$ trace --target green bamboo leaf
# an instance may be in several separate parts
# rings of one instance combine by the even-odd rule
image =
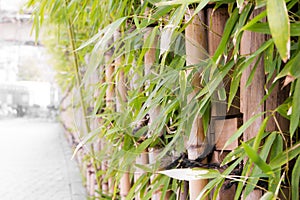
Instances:
[[[181,70],[179,73],[179,77],[180,93],[180,98],[183,103],[184,106],[186,101],[186,96],[187,80],[186,72],[185,70]]]
[[[286,4],[284,0],[267,0],[267,15],[269,23],[270,30],[275,44],[283,61],[285,62],[289,59],[290,55],[290,26],[287,8],[286,9]]]
[[[151,199],[152,195],[158,191],[158,189],[164,185],[169,182],[170,178],[171,177],[161,175],[160,173],[154,180],[152,180],[151,186],[152,186],[150,190],[148,191],[147,191],[146,195],[141,198],[141,199],[146,200],[147,200]]]
[[[272,168],[264,161],[254,149],[247,144],[243,142],[242,145],[244,148],[246,153],[249,157],[263,172],[267,174],[272,174],[273,172],[272,173]]]
[[[283,145],[283,140],[281,136],[281,135],[278,134],[273,144],[272,148],[270,152],[270,160],[273,160],[278,154],[282,153]],[[280,171],[275,171],[274,174],[274,179],[270,180],[269,185],[269,191],[275,192],[280,179],[281,173]]]
[[[262,22],[257,22],[259,23],[247,24],[247,27],[243,27],[244,30],[248,30],[251,31],[266,34],[271,34],[270,29],[268,23]],[[295,23],[290,23],[290,36],[300,36],[300,23],[298,22],[293,22]]]
[[[270,167],[274,170],[280,167],[288,162],[292,159],[299,155],[300,153],[300,142],[299,142],[295,144],[294,145],[283,152],[279,153],[275,158],[270,161]]]
[[[227,168],[226,169],[221,175],[210,181],[209,182],[203,189],[200,193],[198,197],[197,196],[197,200],[204,199],[204,197],[208,196],[210,191],[218,184],[222,182],[225,178],[227,176],[231,173],[244,158],[245,157],[241,157],[237,159],[236,159],[233,164],[232,164]]]
[[[169,179],[166,179],[165,183],[161,184],[163,185],[163,188],[161,192],[161,198],[163,199],[167,198],[165,197],[167,192],[168,191],[171,179],[172,178],[167,178]]]
[[[80,45],[81,46],[77,48],[76,51],[78,51],[86,47],[95,42],[99,39],[98,43],[97,41],[97,46],[100,46],[99,42],[100,43],[102,43],[107,41],[112,37],[114,33],[127,18],[128,17],[123,17],[121,18],[120,18],[104,28],[104,29],[101,30],[95,35],[87,41]]]
[[[298,79],[296,83],[293,96],[292,105],[292,111],[290,123],[290,138],[292,138],[296,130],[299,126],[300,114],[300,79]]]
[[[233,12],[228,20],[227,20],[222,37],[222,38],[218,47],[215,52],[215,53],[212,58],[212,59],[216,64],[222,54],[225,50],[228,43],[228,41],[233,30],[239,17],[238,11],[237,7]]]
[[[262,12],[249,21],[246,25],[242,27],[241,31],[248,30],[256,24],[261,23],[261,20],[267,16],[267,12],[266,11],[262,11]]]
[[[228,111],[231,106],[237,92],[239,87],[241,78],[241,74],[240,74],[236,76],[233,76],[233,77],[230,84],[230,88],[228,100],[228,104],[227,109],[228,109]]]
[[[78,151],[88,142],[90,141],[99,134],[100,130],[104,127],[100,126],[102,127],[99,127],[93,130],[86,135],[79,143],[76,147],[72,155],[71,159],[73,159]]]
[[[207,95],[207,98],[210,98],[212,93],[215,92],[215,91],[220,84],[223,80],[226,75],[227,75],[229,71],[234,65],[235,64],[233,60],[229,61],[231,62],[226,63],[226,65],[222,67],[220,71],[215,75],[211,81],[209,81],[207,85],[201,90],[200,90],[199,94],[195,97],[196,99],[203,96],[203,95]]]
[[[141,154],[153,141],[153,138],[148,138],[150,139],[147,139],[140,144],[135,150],[136,155],[137,154]]]
[[[161,6],[163,7],[159,7],[153,15],[152,14],[150,19],[144,19],[140,24],[140,28],[144,28],[154,23],[155,23],[160,20],[160,18],[167,14],[168,13],[174,8],[170,6]]]
[[[183,4],[174,11],[174,13],[171,17],[168,24],[164,27],[161,33],[160,50],[160,56],[166,52],[168,52],[171,46],[174,42],[174,40],[175,30],[179,28],[182,21],[186,12],[187,4]]]
[[[245,156],[245,152],[241,144],[240,146],[239,146],[229,153],[223,160],[221,164],[221,166],[223,166],[229,163],[230,162],[231,162],[237,158]],[[251,138],[253,139],[248,140],[246,143],[250,145],[253,145],[253,143],[255,139],[256,138]],[[270,134],[268,133],[264,133],[262,137],[262,139],[263,139]]]
[[[260,143],[261,143],[262,137],[266,127],[267,123],[270,118],[270,116],[267,117],[263,120],[262,125],[261,125],[257,134],[254,141],[253,148],[256,151],[258,151]]]
[[[257,73],[256,69],[261,59],[260,60],[260,55],[259,57],[256,61],[254,66],[250,73],[250,74],[246,82],[245,88],[246,86],[246,88],[249,87],[250,83],[251,84],[255,74],[256,71]]]
[[[264,112],[256,114],[252,117],[239,128],[232,136],[228,139],[223,148],[223,150],[230,144],[234,141],[238,139],[249,126],[258,118],[265,114]]]
[[[96,115],[100,109],[104,101],[105,96],[106,92],[106,91],[108,84],[101,84],[99,90],[100,90],[96,100],[95,101],[95,106],[93,111],[93,115]]]
[[[244,193],[245,197],[246,197],[253,191],[259,180],[259,177],[263,176],[261,169],[257,166],[255,165],[252,170],[250,175],[252,178],[248,180],[248,182],[245,188]],[[263,161],[266,161],[267,157],[269,154],[272,144],[273,144],[276,137],[276,132],[273,132],[272,134],[268,136],[264,145],[260,153],[261,154],[259,154]],[[255,139],[254,146],[255,146],[255,143],[259,141]],[[258,149],[259,148],[255,149],[256,148],[254,147],[253,148],[256,152]],[[280,180],[280,177],[279,178]]]
[[[264,66],[265,72],[268,76],[269,75],[266,81],[266,82],[270,82],[269,81],[272,77],[273,73],[275,70],[277,66],[276,65],[276,57],[274,60],[274,45],[272,45],[267,49],[266,50],[264,54]]]
[[[158,32],[158,26],[156,26],[156,28],[155,26],[149,35],[145,40],[141,51],[138,58],[137,62],[137,66],[140,66],[142,63],[144,59],[144,57],[147,51],[153,47],[153,44],[155,44],[155,40]]]
[[[135,25],[137,29],[140,29],[140,26],[138,18],[135,14],[133,17],[133,18]]]
[[[290,75],[294,77],[295,78],[299,78],[300,76],[299,64],[300,62],[300,52],[298,52],[295,57],[294,57],[288,61],[284,67],[276,77],[273,82],[277,81],[279,79],[288,75]]]
[[[292,177],[291,175],[292,179],[291,185],[292,187],[292,200],[298,200],[299,198],[299,189],[300,173],[300,157],[299,155],[294,166],[293,165]]]
[[[142,188],[148,184],[149,180],[148,173],[145,173],[140,176],[138,180],[136,180],[130,189],[130,190],[126,197],[126,200],[130,200],[134,199],[135,194],[136,196],[136,191],[141,188]]]

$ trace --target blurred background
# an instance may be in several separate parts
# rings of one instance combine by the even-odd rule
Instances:
[[[59,91],[57,86],[54,81],[54,73],[49,64],[49,57],[45,49],[39,40],[36,40],[34,30],[32,33],[32,25],[31,10],[27,9],[23,7],[25,0],[0,0],[0,118],[23,117],[32,117],[53,118],[58,108]]]

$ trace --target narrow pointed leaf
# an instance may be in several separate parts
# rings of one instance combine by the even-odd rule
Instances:
[[[270,165],[272,169],[276,169],[280,167],[288,162],[292,159],[299,155],[300,153],[300,144],[298,141],[298,143],[288,149],[283,152],[279,153],[275,158],[270,161]]]
[[[241,136],[242,133],[254,122],[257,118],[262,116],[265,113],[259,113],[257,114],[252,117],[237,130],[229,139],[225,144],[223,148],[224,149],[230,144]]]
[[[297,160],[293,168],[292,175],[292,199],[295,200],[299,199],[299,189],[300,173],[300,156],[298,156]]]
[[[290,26],[287,8],[286,7],[285,0],[268,0],[267,3],[267,15],[269,23],[270,30],[275,44],[283,61],[285,62],[289,59],[290,55]]]
[[[295,89],[293,97],[292,106],[292,111],[290,125],[290,137],[292,138],[296,130],[299,125],[300,113],[300,80],[298,79],[296,83]]]
[[[246,143],[242,143],[243,148],[244,146],[245,151],[251,160],[265,173],[268,174],[272,173],[272,169],[259,155],[254,149],[247,144]]]

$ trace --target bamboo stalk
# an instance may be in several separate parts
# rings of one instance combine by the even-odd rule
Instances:
[[[130,88],[133,90],[139,89],[138,88],[137,80],[140,78],[138,73],[135,72],[135,60],[133,60],[132,65],[132,67],[130,71],[130,78],[131,76],[130,83]],[[136,164],[141,165],[145,165],[149,164],[149,160],[148,153],[149,152],[145,151],[136,157],[135,162]],[[141,169],[139,168],[135,168],[134,175],[134,182],[136,182],[145,172]],[[141,200],[139,190],[139,188],[137,188],[135,193],[135,200]]]
[[[208,47],[209,55],[213,56],[221,40],[226,22],[228,18],[228,13],[227,8],[219,8],[213,11],[213,8],[208,8],[207,12],[209,28],[208,41]],[[221,153],[220,151],[222,150],[226,141],[230,138],[233,133],[237,131],[238,125],[238,118],[226,120],[217,120],[212,122],[214,127],[214,138],[216,146],[216,150],[220,150],[214,152],[211,162],[220,164],[225,156],[226,152]],[[223,116],[227,114],[226,107],[227,109],[226,102],[221,102],[218,98],[217,94],[214,94],[214,101],[212,102],[211,115],[214,116]],[[234,199],[235,191],[235,185],[231,186],[228,190],[226,187],[226,180],[217,195],[217,200],[227,200]],[[226,93],[229,93],[230,77],[228,74],[223,81],[227,84],[218,86],[220,87],[224,87]],[[225,149],[227,150],[232,150],[238,146],[238,142],[237,140]],[[240,112],[238,108],[231,107],[227,113],[236,114]],[[237,106],[239,105],[239,101],[235,98],[234,104]]]
[[[208,51],[210,56],[214,55],[216,50],[218,47],[221,40],[226,22],[228,18],[228,12],[226,8],[219,8],[215,10],[212,9],[214,8],[208,8],[207,11],[207,24],[209,24],[208,43]],[[211,111],[211,115],[213,116],[217,116],[226,115],[226,104],[225,100],[222,102],[219,100],[216,93],[213,94],[213,99]],[[220,83],[219,88],[224,87],[225,87],[222,83],[221,85]],[[225,88],[228,90],[226,90],[228,93],[229,88]]]
[[[142,165],[146,165],[150,163],[149,162],[148,152],[144,151],[146,152],[142,152],[136,159],[136,164]],[[138,167],[134,173],[134,179],[135,183],[145,172],[141,169],[139,168]],[[136,200],[141,200],[139,192],[138,192],[136,192],[135,199]],[[140,189],[138,188],[137,188],[137,191]]]
[[[144,60],[145,70],[144,72],[146,76],[147,75],[151,74],[151,68],[155,62],[156,60],[156,50],[157,40],[156,38],[152,45],[149,49],[145,54]],[[158,104],[157,107],[149,109],[149,122],[148,124],[149,128],[148,132],[149,131],[148,135],[149,137],[152,135],[151,130],[155,124],[154,121],[156,119],[160,112],[160,108]],[[152,165],[153,164],[158,160],[156,158],[158,154],[157,153],[158,150],[154,148],[150,148],[152,149],[149,149],[149,161]],[[152,196],[152,200],[157,200],[162,199],[160,190],[157,190]],[[144,40],[146,40],[152,32],[153,28],[148,28],[144,36]],[[154,179],[155,175],[153,175],[151,179],[151,181]],[[149,84],[145,86],[148,87],[149,87],[150,82]],[[166,196],[165,199],[167,198]]]
[[[99,137],[94,143],[94,152],[95,159],[94,157],[95,167],[95,171],[96,187],[98,191],[101,191],[102,188],[101,177],[97,177],[97,172],[101,170],[101,163],[97,158],[97,157],[96,153],[101,151],[101,141]],[[102,84],[104,83],[104,79],[101,76],[97,70],[94,74],[95,79],[93,83],[95,87],[98,84]],[[97,129],[102,123],[102,119],[100,118],[95,117],[93,120],[93,130]],[[93,94],[94,99],[93,103],[95,104],[93,106],[95,110],[96,105],[96,100],[99,95],[99,89],[97,88],[98,89],[94,89],[94,96]],[[99,197],[101,195],[97,192],[95,192],[94,195],[95,197]],[[100,66],[100,67],[99,71],[103,71],[103,66]]]
[[[76,49],[76,40],[74,28],[72,23],[70,17],[67,17],[68,31],[69,38],[72,51],[73,58],[74,64],[73,63],[75,73],[76,81],[76,85],[79,91],[79,97],[82,110],[82,116],[84,124],[85,131],[89,134],[90,130],[86,116],[86,106],[83,99],[82,89],[81,84],[81,80],[79,72],[79,64],[78,57]],[[65,0],[65,6],[67,9],[68,5],[68,1],[66,0]],[[69,16],[68,14],[67,16]]]
[[[246,83],[251,73],[251,71],[254,67],[256,60],[243,72],[241,80],[241,110],[243,113],[243,121],[245,122],[249,120],[252,116],[256,114],[264,111],[264,105],[260,102],[264,95],[264,85],[265,79],[264,66],[263,59],[259,59],[256,71],[253,77],[252,83],[246,88]],[[258,49],[262,45],[265,40],[265,36],[264,35],[248,31],[245,31],[242,37],[240,50],[242,55],[248,55],[252,53]],[[243,136],[244,142],[256,136],[259,130],[261,124],[263,120],[263,116],[256,119],[249,128],[244,132]],[[259,199],[262,195],[262,191],[257,189],[252,192],[246,199],[254,200]],[[251,16],[251,18],[262,12],[262,9],[256,9]]]
[[[157,161],[157,157],[159,154],[159,149],[153,148],[149,148],[149,163],[155,165],[155,164]],[[161,194],[161,190],[159,187],[152,195],[151,200],[160,200],[162,198]],[[152,183],[153,181],[157,175],[152,175],[150,179]]]
[[[189,199],[188,198],[188,186],[189,182],[187,181],[183,181],[182,186],[183,184],[182,189],[180,186],[178,189],[177,193],[177,197],[180,197],[176,199],[183,200]]]
[[[116,111],[118,112],[122,112],[125,110],[122,108],[122,104],[127,101],[127,91],[126,82],[124,74],[124,70],[121,68],[121,64],[122,60],[121,57],[117,57],[114,62],[117,73],[116,82]],[[120,180],[120,186],[119,184],[121,199],[125,200],[131,186],[129,173],[128,170],[124,172],[121,171],[120,173],[124,173],[123,174]],[[120,32],[118,31],[117,30],[114,34],[114,40],[116,43],[121,36]]]
[[[204,11],[200,11],[194,18],[191,23],[187,26],[185,30],[186,42],[186,59],[187,65],[197,64],[206,57],[205,49],[207,49],[207,35],[204,25],[203,27],[203,22],[205,22],[205,16]],[[201,147],[204,142],[205,135],[203,128],[202,120],[200,116],[196,116],[193,122],[191,132],[189,137],[187,151],[188,149],[188,159],[196,159],[200,155],[203,150]],[[203,189],[209,180],[203,180],[189,181],[190,200],[195,200],[198,196],[202,189]],[[192,84],[194,88],[194,92],[188,95],[188,102],[190,102],[200,88],[201,87],[199,73],[197,73],[194,77]],[[189,20],[194,11],[191,8],[185,16],[186,20]],[[187,72],[190,73],[190,71]]]
[[[93,142],[93,147],[92,145],[93,151],[93,155],[92,153],[93,158],[92,158],[91,162],[93,162],[94,174],[92,178],[94,179],[94,189],[93,196],[95,197],[99,197],[100,194],[97,192],[95,192],[96,190],[100,191],[101,189],[101,181],[99,177],[97,177],[97,171],[100,170],[101,170],[101,164],[97,158],[96,155],[97,152],[100,152],[101,148],[101,144],[100,139],[98,139]],[[91,83],[93,87],[94,94],[92,103],[94,104],[92,106],[95,110],[96,103],[96,99],[99,95],[99,88],[95,89],[95,85],[96,87],[98,83],[103,84],[104,81],[99,74],[97,70],[92,76],[91,79]],[[91,118],[91,129],[94,130],[98,128],[99,124],[101,124],[101,120],[95,117],[96,118]]]
[[[113,78],[114,72],[114,66],[111,64],[109,64],[105,66],[105,81],[107,84],[108,85],[106,91],[106,97],[105,101],[106,105],[106,109],[113,110],[114,110],[114,99],[115,95],[114,88],[114,82]],[[102,184],[102,192],[105,194],[113,194],[114,184],[113,186],[112,180],[110,177],[108,181],[104,181],[105,177],[105,175],[103,175],[102,178],[103,179]],[[103,171],[107,171],[108,169],[109,164],[107,160],[103,160],[101,164],[101,168]],[[112,55],[112,52],[110,51],[105,54],[105,60],[107,64],[110,60]],[[101,142],[101,149],[105,149],[106,143],[105,139],[104,138]]]

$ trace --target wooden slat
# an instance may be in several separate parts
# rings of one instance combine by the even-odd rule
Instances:
[[[187,65],[197,64],[207,57],[207,33],[204,25],[205,21],[205,15],[204,11],[200,11],[194,18],[191,23],[187,26],[185,30],[186,44],[186,61]],[[197,116],[194,120],[189,138],[187,145],[188,157],[190,159],[195,159],[202,153],[204,144],[203,146],[205,136],[201,117]],[[198,196],[201,191],[205,186],[209,180],[198,180],[196,181],[189,181],[189,194],[190,200],[195,200]],[[194,77],[192,84],[195,89],[192,93],[188,95],[188,102],[192,101],[191,100],[199,90],[201,87],[199,73],[197,73]],[[188,21],[195,10],[189,9],[185,17]],[[190,71],[187,72],[190,73]]]
[[[152,45],[146,53],[144,58],[145,72],[144,70],[145,75],[148,75],[152,73],[151,70],[152,67],[156,61],[156,52],[157,38],[156,38]],[[152,135],[150,128],[151,129],[156,119],[160,112],[160,107],[158,104],[157,107],[149,109],[149,122],[148,124],[149,128],[148,133],[148,137],[151,137]],[[157,149],[153,148],[152,148],[148,150],[149,152],[149,161],[150,163],[154,163],[158,160],[156,158],[158,154],[158,153]],[[160,200],[161,198],[161,193],[159,188],[152,196],[151,200]],[[154,28],[148,28],[144,36],[144,41],[148,38],[151,33],[153,29]],[[151,179],[151,181],[157,176],[155,175],[153,175]],[[146,87],[149,87],[149,84],[151,83],[147,83]]]
[[[241,91],[241,110],[243,114],[243,120],[245,124],[250,118],[256,114],[264,111],[264,104],[261,104],[261,100],[264,96],[264,86],[265,80],[264,63],[262,58],[258,63],[251,85],[246,88],[246,83],[250,75],[251,71],[254,67],[256,60],[243,72],[240,85]],[[265,35],[252,32],[245,31],[242,38],[240,50],[242,55],[246,55],[250,54],[254,52],[262,45],[265,40]],[[253,124],[244,132],[243,136],[244,142],[256,136],[263,120],[263,116],[255,120]],[[259,199],[262,195],[262,190],[254,190],[246,199],[254,200]],[[262,11],[262,9],[258,9],[253,12],[251,19]]]
[[[232,134],[236,132],[240,124],[238,118],[232,118],[234,119],[217,120],[216,119],[214,124],[215,126],[215,136],[216,150],[223,150],[225,144],[232,135]],[[235,140],[235,141],[225,148],[224,150],[234,150],[239,144],[238,145],[238,140]]]
[[[127,91],[126,80],[124,75],[124,71],[121,66],[122,62],[122,55],[114,60],[114,64],[116,72],[117,72],[116,77],[116,86],[115,90],[116,98],[116,111],[120,113],[124,111],[123,107],[122,106],[127,100]],[[119,186],[120,190],[120,195],[122,200],[125,200],[128,193],[131,187],[130,178],[129,174],[128,169],[124,169],[128,171],[124,171],[126,172],[120,171],[120,173],[123,173],[120,182]],[[121,35],[119,31],[117,30],[114,34],[114,41],[116,42],[120,39]],[[123,160],[120,161],[123,162]]]

